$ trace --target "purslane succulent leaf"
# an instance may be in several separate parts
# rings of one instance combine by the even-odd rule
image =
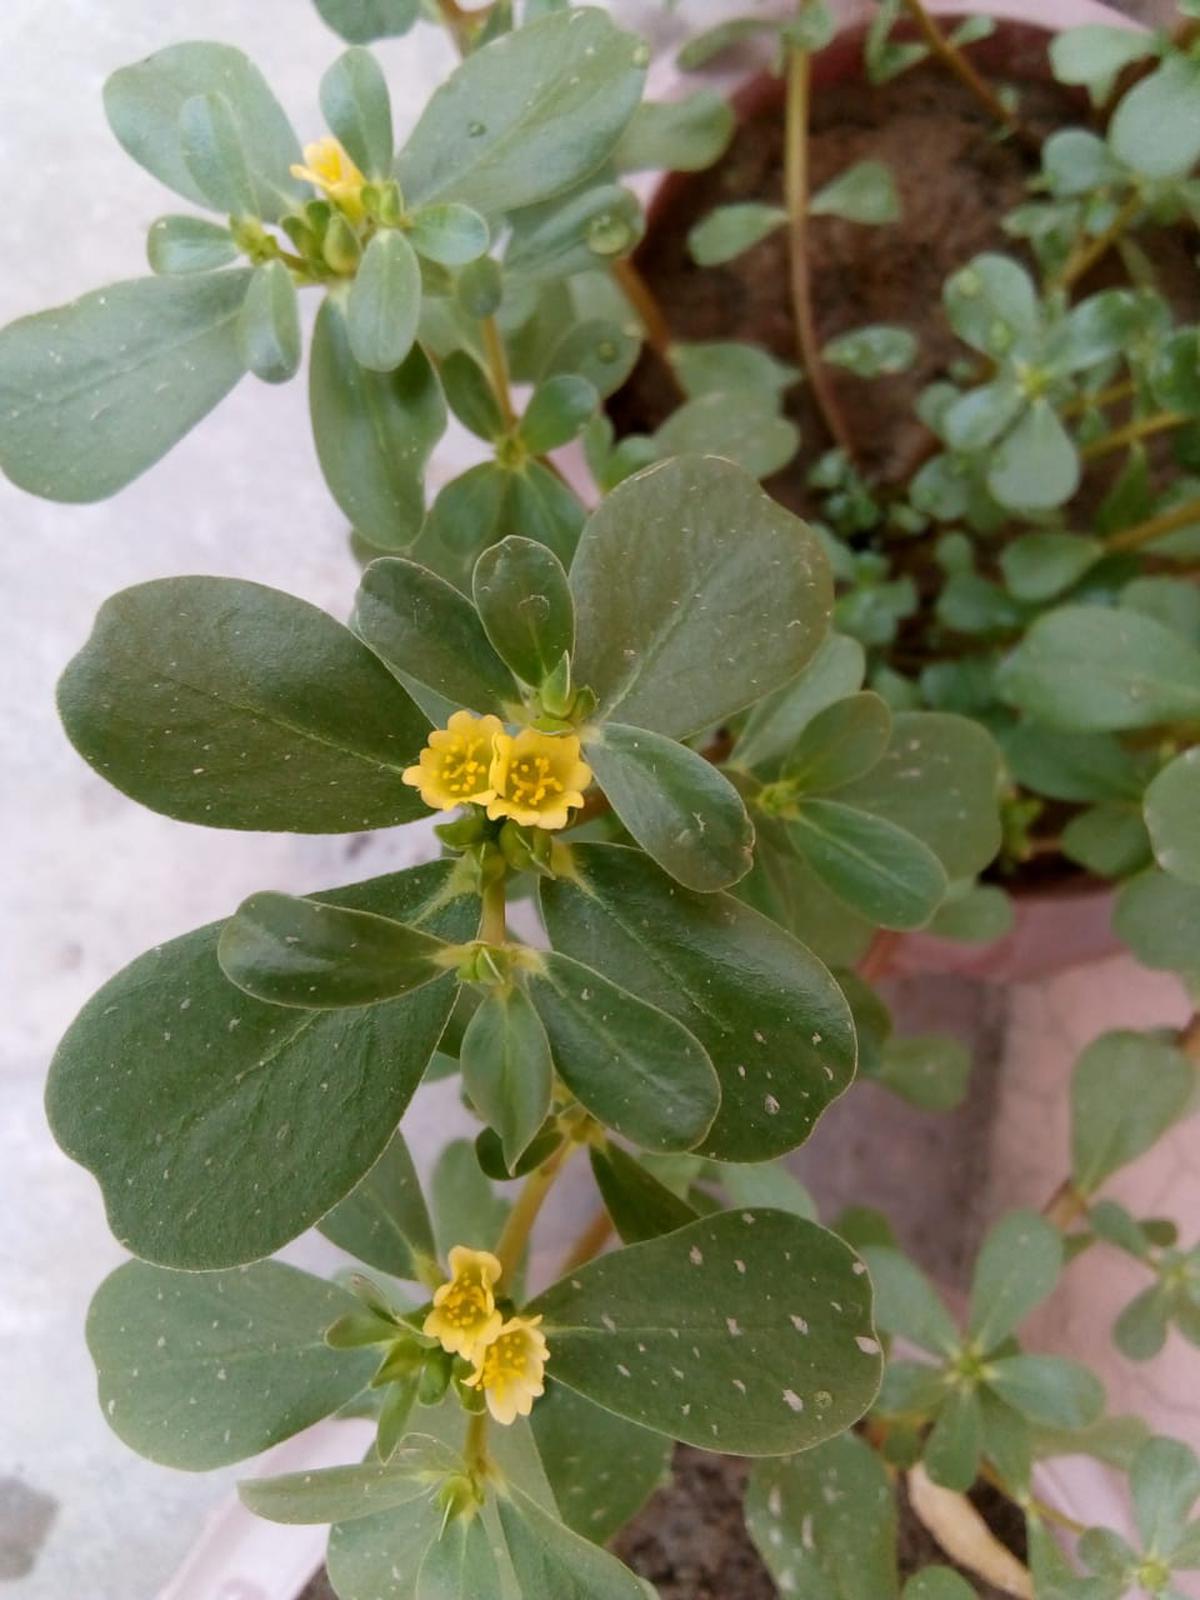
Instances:
[[[120,1241],[143,1258],[190,1271],[227,1267],[264,1257],[320,1219],[353,1189],[383,1152],[437,1044],[453,1003],[455,980],[451,973],[411,995],[376,1006],[329,1012],[299,1012],[253,1000],[228,982],[216,961],[219,922],[161,945],[119,973],[84,1008],[57,1049],[46,1092],[51,1129],[65,1151],[95,1173],[104,1192],[111,1226]],[[400,915],[453,942],[474,936],[479,900],[456,884],[451,863],[442,861],[339,890],[322,897],[339,906]],[[96,1077],[96,1062],[123,1062],[123,1070]]]
[[[413,1162],[403,1135],[397,1131],[377,1161],[349,1194],[321,1219],[318,1231],[363,1262],[400,1279],[416,1279],[436,1254],[431,1222]]]
[[[663,1435],[631,1423],[552,1380],[529,1418],[533,1437],[564,1521],[576,1532],[598,1544],[606,1544],[667,1477],[672,1444]]]
[[[554,1072],[549,1039],[534,1007],[520,984],[505,989],[494,988],[485,995],[464,1032],[460,1054],[463,1089],[479,1113],[500,1138],[505,1165],[512,1171],[544,1123],[551,1106]]]
[[[611,492],[586,526],[570,574],[577,612],[576,678],[598,693],[602,715],[677,738],[699,733],[787,682],[803,668],[825,636],[832,603],[831,579],[823,550],[807,526],[770,499],[746,472],[715,457],[684,457],[646,469]]]
[[[344,309],[334,297],[327,297],[317,317],[310,362],[309,400],[315,446],[324,480],[337,505],[360,535],[379,550],[399,549],[411,545],[420,533],[425,516],[424,471],[431,452],[447,426],[446,402],[430,361],[418,343],[397,370],[378,373],[358,364],[351,347]]]
[[[754,828],[741,797],[725,775],[698,753],[671,739],[638,727],[610,722],[584,738],[585,756],[616,815],[649,856],[686,888],[710,892],[728,887],[746,875],[752,864]]]
[[[836,896],[861,915],[882,928],[913,929],[927,924],[949,887],[947,876],[935,853],[917,837],[884,818],[831,798],[801,799],[787,823],[787,835],[793,847]]]
[[[848,1006],[828,969],[784,929],[728,896],[684,891],[632,849],[601,844],[572,845],[570,873],[540,885],[541,905],[552,945],[570,955],[593,961],[625,988],[675,1017],[705,1045],[722,1083],[722,1104],[701,1148],[703,1154],[729,1161],[763,1161],[791,1149],[807,1138],[822,1110],[850,1084],[855,1066],[855,1037]]]
[[[599,9],[587,7],[548,15],[490,43],[471,55],[435,90],[396,162],[396,173],[408,204],[416,206],[435,200],[456,200],[492,217],[561,194],[598,167],[612,149],[640,100],[645,65],[637,39],[617,29]]]
[[[697,1214],[694,1209],[662,1184],[636,1160],[618,1146],[609,1144],[603,1148],[591,1147],[589,1154],[593,1175],[607,1211],[622,1242],[629,1244],[658,1236],[695,1220]]]
[[[238,339],[238,319],[253,275],[246,269],[130,280],[88,293],[70,304],[22,318],[0,332],[0,468],[20,487],[50,500],[87,504],[114,495],[163,456],[232,390],[247,370]]]
[[[529,1312],[544,1315],[544,1330],[554,1352],[555,1379],[631,1421],[705,1448],[757,1456],[785,1454],[820,1443],[847,1428],[870,1404],[879,1386],[881,1356],[872,1325],[870,1280],[852,1251],[831,1233],[786,1212],[744,1210],[721,1213],[579,1267],[530,1303]]]
[[[288,170],[301,159],[300,146],[286,116],[259,70],[240,50],[226,44],[187,41],[166,48],[112,74],[104,88],[104,106],[111,128],[124,149],[153,176],[196,204],[211,204],[186,162],[179,119],[185,103],[198,96],[219,92],[225,99],[249,164],[257,216],[273,222],[301,201],[304,191]]]
[[[58,688],[59,711],[68,735],[82,757],[121,791],[162,814],[212,827],[322,833],[395,825],[421,815],[424,807],[400,777],[423,743],[428,724],[399,683],[367,646],[325,612],[281,591],[236,579],[194,577],[156,580],[120,592],[103,604],[88,642],[65,670]]]
[[[556,556],[543,543],[511,536],[484,552],[476,565],[472,579],[474,600],[493,647],[511,670],[531,686],[538,686],[574,648],[575,624],[573,603],[565,572]]]
[[[1156,1037],[1126,1029],[1103,1034],[1084,1050],[1075,1065],[1071,1082],[1071,1136],[1073,1181],[1084,1194],[1094,1193],[1113,1173],[1145,1153],[1187,1111],[1195,1092],[1195,1071],[1187,1056],[1173,1045]]]
[[[225,924],[218,943],[218,959],[227,978],[252,997],[281,1006],[321,1010],[370,1005],[397,998],[435,980],[448,966],[439,959],[447,949],[446,942],[388,917],[268,890],[251,895]]]
[[[445,580],[415,562],[387,556],[369,565],[360,584],[351,621],[354,630],[388,666],[426,686],[457,708],[502,715],[520,702],[520,693],[511,672],[492,645],[473,603]]]
[[[553,950],[543,956],[529,978],[529,995],[548,1035],[556,1067],[567,1086],[599,1121],[647,1150],[686,1151],[701,1142],[721,1103],[719,1080],[703,1047],[681,1024],[661,1010],[635,997],[594,969]]]
[[[359,1304],[347,1291],[286,1265],[269,1261],[219,1273],[172,1272],[140,1262],[127,1262],[108,1277],[94,1296],[86,1323],[88,1346],[97,1368],[100,1404],[112,1427],[130,1447],[162,1465],[205,1471],[255,1455],[337,1410],[367,1384],[378,1357],[368,1350],[334,1351],[323,1342],[326,1327]]]
[[[895,1496],[880,1454],[856,1434],[849,1432],[818,1447],[783,1460],[761,1462],[752,1471],[745,1504],[747,1528],[761,1556],[778,1583],[787,1579],[797,1594],[827,1595],[838,1600],[894,1600],[898,1593],[897,1514]]]
[[[1166,871],[1190,884],[1200,886],[1200,749],[1193,748],[1179,755],[1161,771],[1147,789],[1144,801],[1146,823],[1157,861]]]
[[[1036,1212],[1018,1209],[1005,1214],[988,1233],[975,1263],[970,1302],[969,1332],[985,1353],[994,1350],[1054,1288],[1063,1262],[1063,1247],[1060,1232]]]

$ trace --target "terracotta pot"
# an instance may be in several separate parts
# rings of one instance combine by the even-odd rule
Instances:
[[[1016,891],[1015,925],[1005,938],[987,945],[966,944],[925,935],[885,936],[871,952],[869,970],[874,977],[955,974],[1002,983],[1028,980],[1112,955],[1121,948],[1111,929],[1112,893],[1083,875],[1057,890]],[[1130,18],[1095,0],[932,0],[929,10],[950,20],[981,12],[997,19],[999,26],[991,38],[971,47],[972,58],[985,72],[1016,81],[1046,81],[1051,77],[1046,50],[1047,38],[1067,28],[1090,23],[1136,29]],[[831,45],[814,58],[813,89],[820,96],[861,75],[866,23],[874,11],[872,0],[833,0],[841,31]],[[703,78],[724,88],[743,119],[780,94],[778,80],[763,70],[766,46],[751,43],[733,56],[736,65]],[[648,234],[665,223],[679,188],[691,181],[688,174],[649,175],[632,181],[646,206]],[[695,88],[698,78],[678,71],[672,51],[661,54],[651,68],[647,93],[650,98],[671,100]],[[572,447],[558,457],[565,475],[586,500],[595,492],[580,451]],[[789,0],[765,8],[780,15],[790,9]]]
[[[1120,950],[1111,928],[1112,893],[1081,876],[1077,884],[1016,895],[1016,921],[1009,935],[989,946],[968,945],[920,935],[890,937],[872,953],[874,970],[896,978],[945,975],[1006,985],[1006,1020],[994,1019],[1003,1035],[967,1202],[978,1226],[1014,1205],[1040,1205],[1067,1170],[1069,1077],[1077,1051],[1106,1028],[1180,1025],[1190,1010],[1180,985],[1167,975],[1146,973]],[[1195,1392],[1194,1352],[1174,1334],[1156,1361],[1137,1366],[1118,1355],[1108,1335],[1114,1315],[1142,1284],[1136,1271],[1119,1258],[1091,1253],[1074,1265],[1029,1329],[1032,1347],[1085,1358],[1107,1383],[1112,1411],[1135,1410],[1157,1431],[1200,1441],[1200,1414],[1182,1398]],[[971,51],[985,70],[1018,80],[1047,78],[1046,38],[1063,28],[1092,23],[1133,28],[1131,20],[1092,0],[932,0],[931,10],[950,18],[983,11],[1001,22],[995,35]],[[1197,1170],[1193,1128],[1178,1128],[1154,1153],[1121,1173],[1112,1191],[1138,1215],[1174,1212],[1190,1238],[1200,1220],[1200,1174]],[[1118,1475],[1083,1457],[1049,1462],[1038,1470],[1037,1489],[1048,1503],[1080,1520],[1129,1528],[1127,1496]],[[827,94],[860,72],[864,22],[872,12],[868,0],[844,0],[837,8],[846,30],[814,63],[814,91]],[[892,1104],[866,1116],[887,1130],[890,1152],[883,1165],[897,1173],[896,1141],[905,1144],[934,1186],[964,1155],[959,1131],[955,1150],[930,1149],[928,1128],[905,1125],[906,1108]],[[744,51],[738,69],[709,77],[727,89],[743,115],[775,88],[761,82],[762,59]],[[650,229],[663,217],[673,189],[687,178],[669,177],[643,186]],[[669,99],[696,85],[662,61],[652,73],[650,93]],[[954,1004],[981,1007],[989,990],[942,984],[940,993],[957,990]],[[795,1163],[802,1174],[836,1130],[830,1121]],[[861,1106],[848,1135],[872,1145],[876,1130],[863,1124]],[[1178,1580],[1180,1593],[1200,1598],[1200,1583],[1190,1577]],[[576,483],[592,492],[581,462]]]
[[[1115,895],[1111,890],[1082,875],[1077,883],[1066,883],[1059,892],[1014,890],[1014,925],[1005,937],[987,944],[964,943],[921,933],[882,936],[867,957],[873,976],[910,977],[925,974],[950,974],[1002,984],[1027,982],[1114,955],[1122,948],[1113,931],[1112,916]]]

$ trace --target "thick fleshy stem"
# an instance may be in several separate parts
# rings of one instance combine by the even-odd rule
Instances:
[[[1122,237],[1143,207],[1141,192],[1135,192],[1120,208],[1107,228],[1084,246],[1076,247],[1051,281],[1050,288],[1069,288],[1094,267]]]
[[[788,53],[786,115],[785,199],[788,216],[789,272],[794,321],[803,373],[832,440],[852,461],[856,452],[822,355],[813,315],[808,227],[809,213],[808,132],[812,66],[808,52],[792,47]]]
[[[1158,514],[1132,527],[1121,530],[1109,536],[1104,547],[1110,552],[1136,550],[1175,530],[1200,522],[1200,499],[1192,499]]]
[[[490,380],[506,429],[511,429],[515,426],[517,419],[511,396],[508,363],[503,340],[493,316],[482,318],[480,326],[486,363]]]
[[[624,257],[613,262],[611,269],[613,277],[641,322],[647,343],[669,366],[672,343],[671,330],[664,311],[644,277],[630,257]]]
[[[1014,114],[963,53],[941,30],[921,0],[905,0],[906,7],[932,52],[964,85],[1006,132],[1015,137],[1028,147],[1040,148],[1035,136],[1021,124]]]
[[[1112,453],[1144,438],[1185,425],[1193,419],[1183,413],[1161,412],[1146,418],[1138,419],[1099,437],[1082,447],[1080,452],[1082,459],[1091,460]]]
[[[479,936],[485,943],[496,946],[505,944],[507,940],[507,923],[506,918],[507,898],[506,873],[502,871],[485,884],[482,893],[482,912]]]
[[[438,0],[438,11],[461,56],[469,51],[476,28],[483,25],[487,12],[466,13],[455,0]]]
[[[495,1255],[501,1263],[501,1283],[510,1280],[520,1263],[535,1223],[555,1181],[575,1147],[575,1140],[565,1137],[563,1142],[540,1166],[530,1173],[507,1218],[495,1249]]]

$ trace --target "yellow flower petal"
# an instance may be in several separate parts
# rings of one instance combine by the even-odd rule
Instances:
[[[528,1318],[516,1316],[504,1322],[492,1340],[473,1357],[474,1371],[464,1381],[469,1386],[483,1389],[490,1414],[497,1423],[508,1426],[519,1416],[529,1416],[534,1400],[544,1393],[544,1369],[549,1356],[547,1342],[539,1327],[542,1317]]]
[[[459,711],[453,714],[446,729],[435,730],[430,734],[416,766],[409,767],[402,774],[403,781],[419,790],[422,800],[433,809],[450,810],[467,803],[488,804],[494,797],[490,774],[493,762],[494,740],[504,732],[500,719],[493,715],[478,717],[467,711]]]
[[[489,1252],[456,1245],[450,1253],[450,1279],[435,1291],[432,1308],[424,1320],[422,1331],[429,1337],[436,1338],[445,1350],[472,1362],[497,1337],[504,1319],[495,1306],[494,1287],[501,1274],[501,1262]]]
[[[321,190],[353,220],[360,220],[364,214],[361,196],[366,179],[337,139],[329,136],[304,146],[304,165],[295,164],[290,167],[291,175]]]
[[[580,740],[574,734],[548,734],[526,727],[514,737],[502,732],[497,735],[490,777],[494,795],[488,803],[488,816],[493,820],[508,818],[523,826],[557,829],[566,826],[570,810],[582,806],[584,792],[592,780],[592,771],[581,758]]]

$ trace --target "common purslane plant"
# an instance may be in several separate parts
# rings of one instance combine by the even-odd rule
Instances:
[[[672,1441],[755,1457],[746,1521],[782,1593],[841,1600],[898,1597],[896,1480],[954,1560],[1037,1600],[1171,1596],[1175,1573],[1200,1566],[1200,1465],[1187,1445],[1105,1412],[1103,1385],[1078,1363],[1023,1348],[1017,1333],[1072,1258],[1123,1250],[1148,1276],[1113,1331],[1124,1358],[1150,1358],[1173,1331],[1200,1344],[1200,1256],[1168,1219],[1131,1216],[1103,1188],[1195,1107],[1200,1028],[1103,1034],[1075,1064],[1062,1187],[993,1222],[956,1319],[878,1215],[857,1209],[825,1226],[783,1162],[859,1075],[931,1110],[960,1102],[971,1063],[953,1039],[899,1037],[870,976],[906,931],[985,943],[1009,928],[1009,880],[1034,858],[1062,858],[1117,886],[1116,931],[1148,966],[1200,974],[1200,335],[1159,284],[1145,231],[1200,214],[1200,41],[1193,2],[1170,37],[1085,27],[1049,46],[1059,80],[1090,89],[1094,112],[1041,145],[1028,200],[1003,221],[1014,248],[961,263],[944,292],[962,358],[920,397],[928,444],[901,485],[871,482],[839,407],[833,368],[865,381],[907,370],[919,348],[911,329],[873,325],[818,343],[809,292],[809,218],[829,213],[874,228],[901,214],[888,167],[868,160],[807,191],[811,62],[835,32],[823,0],[697,33],[679,59],[695,71],[743,36],[769,34],[786,87],[787,163],[782,201],[719,207],[689,237],[701,269],[786,230],[799,365],[739,342],[680,343],[630,257],[645,224],[627,173],[709,166],[730,140],[732,111],[707,87],[666,105],[642,99],[648,49],[598,9],[544,0],[464,11],[450,0],[316,0],[348,46],[320,83],[327,130],[303,149],[265,80],[232,45],[180,43],[112,76],[104,105],[124,149],[193,208],[150,225],[150,277],[110,286],[0,332],[0,466],[26,491],[70,502],[110,496],[150,466],[246,376],[285,383],[303,363],[299,294],[320,296],[307,364],[317,458],[364,567],[348,625],[279,590],[217,576],[150,581],[113,596],[60,683],[60,714],[76,750],[110,783],[159,814],[212,827],[348,834],[438,816],[436,860],[304,897],[268,891],[134,961],[82,1010],[52,1063],[47,1106],[56,1139],[98,1178],[115,1234],[134,1256],[98,1289],[87,1327],[105,1416],[125,1442],[157,1462],[200,1471],[245,1459],[339,1411],[375,1420],[365,1461],[242,1484],[246,1504],[274,1521],[330,1523],[329,1574],[343,1600],[642,1597],[649,1588],[604,1547],[665,1475]],[[1018,92],[990,84],[963,53],[991,24],[942,31],[917,0],[885,0],[866,37],[865,68],[876,83],[937,57],[978,95],[1003,137],[1030,143]],[[1129,1470],[1139,1544],[1094,1527],[1066,1554],[1032,1482],[1038,1459],[1073,1452]],[[462,56],[397,154],[386,80],[368,46],[419,21],[446,26]],[[481,1131],[443,1150],[424,1193],[401,1128],[418,1084],[453,1072]],[[528,1271],[533,1227],[570,1162],[591,1167],[598,1214],[558,1272]],[[644,353],[666,365],[680,402],[653,435],[619,435],[602,406]],[[1026,1513],[1030,1571],[983,1526],[964,1494],[983,1478]],[[452,412],[481,442],[481,459],[427,503],[424,471]],[[268,1258],[314,1225],[359,1264],[328,1282]],[[802,451],[818,519],[804,523],[758,486]],[[804,369],[832,445],[802,442],[783,402]],[[910,1578],[904,1600],[963,1600],[969,1581],[941,1565]],[[592,474],[586,498],[551,455],[576,440]],[[517,938],[508,911],[519,897],[535,904],[538,936]]]

